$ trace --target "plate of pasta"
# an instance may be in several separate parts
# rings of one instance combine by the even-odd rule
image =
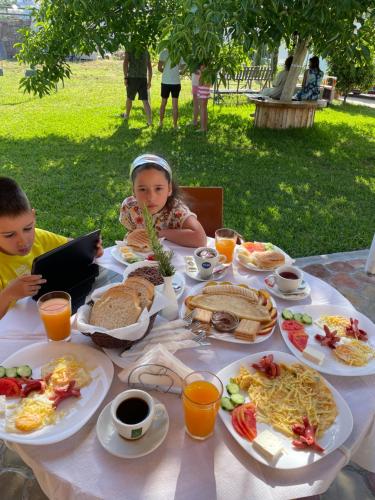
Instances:
[[[294,356],[284,352],[269,351],[250,355],[238,360],[224,368],[217,373],[228,393],[222,400],[222,406],[219,412],[220,417],[234,439],[256,460],[271,467],[279,469],[292,469],[304,467],[321,459],[341,446],[350,435],[353,427],[353,418],[349,407],[338,391],[317,372],[309,367],[297,361]],[[223,400],[228,398],[236,402],[233,408],[224,406]]]
[[[373,322],[354,308],[331,305],[308,305],[292,307],[283,311],[279,316],[279,325],[282,336],[290,351],[300,360],[311,367],[323,373],[341,376],[361,376],[375,374],[375,326]]]

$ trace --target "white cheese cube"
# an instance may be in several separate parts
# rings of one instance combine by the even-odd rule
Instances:
[[[0,395],[0,417],[4,417],[5,416],[6,404],[6,397],[2,395]]]
[[[254,439],[253,444],[254,448],[258,451],[262,453],[267,460],[272,461],[276,459],[282,452],[283,448],[282,449],[282,444],[278,438],[274,434],[268,430],[264,430]]]
[[[325,356],[322,352],[310,346],[307,346],[302,353],[305,358],[310,361],[319,365],[323,363]]]

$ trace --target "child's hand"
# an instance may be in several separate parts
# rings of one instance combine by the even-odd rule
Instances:
[[[104,252],[102,244],[102,239],[100,238],[97,243],[96,248],[96,258],[100,257],[102,256]]]
[[[15,279],[8,284],[4,290],[4,294],[6,294],[12,301],[37,294],[42,284],[46,283],[46,279],[43,279],[41,275],[25,275]]]

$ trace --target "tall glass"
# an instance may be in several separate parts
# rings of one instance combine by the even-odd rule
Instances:
[[[216,416],[220,406],[220,402],[223,392],[223,385],[219,378],[211,372],[205,371],[195,371],[188,375],[183,382],[183,391],[182,395],[185,423],[185,430],[191,437],[199,440],[203,440],[213,435]]]
[[[71,298],[68,293],[61,291],[55,291],[47,293],[40,297],[37,303],[40,316],[44,324],[48,340],[51,341],[69,341],[71,334],[71,326],[70,322],[71,312]]]
[[[226,263],[231,263],[233,259],[234,252],[238,236],[238,233],[231,229],[223,228],[215,231],[215,246],[217,251],[222,255],[226,256]]]

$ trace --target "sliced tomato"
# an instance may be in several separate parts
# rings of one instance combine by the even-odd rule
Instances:
[[[282,324],[281,325],[282,329],[287,331],[302,330],[304,329],[304,325],[301,323],[295,320],[284,320]]]
[[[0,379],[0,395],[3,395],[7,397],[16,397],[20,396],[21,392],[21,388],[20,387],[16,381],[9,378],[7,379]]]
[[[248,439],[251,441],[255,438],[257,434],[256,423],[256,408],[254,404],[253,403],[249,403],[243,406],[245,406],[244,412],[244,416],[245,424],[247,428],[248,432]]]
[[[260,242],[246,242],[241,245],[250,253],[257,251],[264,251],[265,249],[265,244]]]
[[[238,413],[239,406],[232,411],[231,420],[232,418],[232,424],[237,433],[241,436],[246,439],[247,435],[246,436],[246,431],[239,419],[239,411]]]
[[[290,341],[298,350],[302,352],[306,347],[308,340],[308,336],[305,331],[301,330],[297,330],[295,331],[288,331],[288,337]]]

